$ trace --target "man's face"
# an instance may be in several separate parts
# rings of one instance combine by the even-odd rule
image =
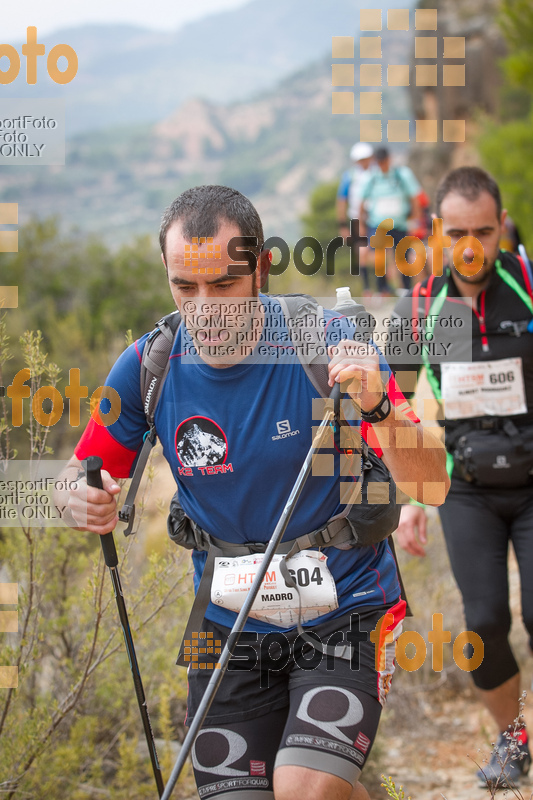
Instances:
[[[503,221],[505,220],[507,211],[503,210],[499,219],[498,217],[495,200],[488,192],[483,192],[474,200],[470,200],[456,193],[448,193],[441,204],[441,217],[443,221],[443,234],[451,237],[451,251],[458,240],[466,236],[474,237],[483,245],[484,255],[484,261],[480,270],[468,275],[461,274],[452,266],[452,272],[454,279],[470,284],[480,284],[487,281],[493,268],[499,249],[499,243]],[[463,271],[467,271],[467,265],[474,260],[474,251],[467,247],[463,255],[464,264]],[[475,270],[479,269],[474,265]]]
[[[171,292],[176,305],[180,311],[202,359],[214,366],[228,366],[241,360],[232,356],[231,347],[240,353],[246,340],[243,335],[249,334],[252,325],[253,309],[260,304],[255,299],[258,295],[261,280],[259,266],[252,275],[228,275],[228,266],[235,263],[228,257],[228,243],[231,239],[242,235],[235,223],[221,222],[219,232],[207,243],[198,244],[197,264],[191,256],[193,244],[182,235],[181,224],[179,220],[171,225],[167,233],[165,249],[166,257],[161,256],[167,272]],[[220,252],[220,259],[200,256],[210,252],[214,254]]]

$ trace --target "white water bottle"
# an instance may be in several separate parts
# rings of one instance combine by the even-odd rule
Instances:
[[[363,306],[355,301],[351,295],[350,287],[340,287],[336,289],[337,301],[333,310],[338,312],[347,317],[356,317],[361,312],[365,310]]]
[[[376,324],[374,317],[368,312],[362,304],[358,303],[352,298],[350,288],[348,287],[340,287],[336,289],[337,301],[333,310],[341,314],[356,323],[359,329],[359,335],[356,337],[358,341],[368,341],[371,337]]]

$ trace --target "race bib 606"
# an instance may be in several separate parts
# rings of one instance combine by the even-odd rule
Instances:
[[[487,362],[478,362],[470,363],[450,362],[441,364],[442,384],[442,395],[444,402],[444,411],[446,419],[457,419],[491,415],[503,416],[527,413],[527,409],[521,358],[510,358]]]

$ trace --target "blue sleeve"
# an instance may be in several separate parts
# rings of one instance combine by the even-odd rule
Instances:
[[[140,445],[148,426],[142,405],[140,389],[140,370],[142,353],[147,337],[147,334],[126,349],[117,360],[111,370],[105,384],[115,389],[121,398],[121,413],[119,419],[112,425],[108,427],[109,433],[123,446],[129,449],[136,450]]]
[[[342,176],[341,181],[338,188],[337,194],[337,198],[342,199],[347,199],[348,197],[350,184],[351,184],[351,171],[346,171]]]
[[[110,424],[105,421],[105,417],[113,406],[108,398],[102,399],[93,414],[75,450],[75,454],[81,461],[89,455],[99,455],[103,460],[105,469],[116,478],[128,477],[148,426],[141,399],[140,384],[140,365],[142,351],[147,335],[124,351],[113,366],[106,380],[105,385],[114,389],[120,400],[120,408],[118,419]]]

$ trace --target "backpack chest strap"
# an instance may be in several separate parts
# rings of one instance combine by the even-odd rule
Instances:
[[[287,559],[306,549],[327,547],[331,546],[338,547],[353,538],[353,530],[345,518],[338,518],[330,521],[327,525],[312,532],[298,537],[292,540],[281,543],[277,550],[278,554],[286,555]],[[195,543],[190,545],[200,551],[210,551],[213,547],[217,549],[221,557],[236,557],[265,552],[269,542],[253,542],[240,544],[228,542],[208,534],[197,525],[193,525]]]

